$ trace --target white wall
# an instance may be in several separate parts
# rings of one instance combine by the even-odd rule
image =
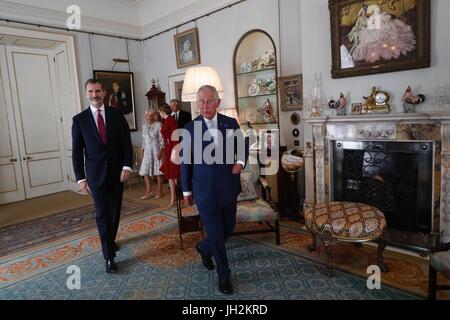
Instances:
[[[144,112],[147,107],[147,101],[145,94],[150,88],[150,84],[146,79],[142,42],[128,40],[129,57],[127,54],[127,42],[123,39],[92,35],[89,42],[89,35],[83,34],[77,34],[75,37],[76,51],[78,59],[78,65],[81,96],[83,103],[83,108],[88,106],[89,102],[84,96],[84,82],[93,77],[93,70],[102,70],[111,71],[114,64],[112,58],[121,58],[130,60],[130,65],[127,63],[118,63],[114,69],[116,71],[133,72],[134,78],[134,92],[137,127],[138,131],[131,133],[133,145],[139,146],[141,142],[141,130]],[[90,42],[91,44],[93,60],[91,57]]]
[[[283,36],[281,40],[281,57],[280,52],[279,23],[278,14],[278,0],[247,0],[247,1],[197,21],[199,36],[201,59],[201,65],[211,65],[216,67],[223,83],[225,94],[222,104],[223,107],[235,107],[234,77],[233,72],[233,55],[237,41],[248,31],[254,29],[261,29],[269,33],[273,39],[276,47],[279,61],[279,75],[289,75],[301,73],[300,29],[299,16],[300,5],[298,0],[280,0],[280,10],[282,14],[282,24]],[[145,41],[145,61],[148,81],[155,77],[159,79],[162,90],[168,93],[168,76],[184,73],[186,69],[177,69],[173,36],[177,32],[173,30]],[[290,112],[280,112],[280,121],[283,128],[281,139],[281,145],[292,144],[290,136],[292,129],[289,120]],[[191,23],[178,30],[180,32],[195,27],[195,23]]]
[[[431,25],[431,64],[430,68],[380,74],[339,79],[331,79],[331,55],[330,18],[328,7],[328,0],[300,0],[302,30],[301,34],[302,42],[302,59],[304,82],[304,91],[307,95],[313,84],[314,73],[321,72],[324,82],[324,89],[327,99],[337,99],[341,91],[348,97],[347,113],[350,113],[351,103],[364,101],[362,96],[368,96],[373,85],[389,92],[391,96],[390,104],[392,112],[399,113],[403,112],[401,99],[407,86],[411,85],[415,94],[422,93],[426,95],[428,101],[417,110],[430,111],[439,109],[433,102],[432,96],[437,86],[450,85],[450,45],[448,31],[450,27],[450,0],[432,0]],[[305,129],[305,141],[312,141],[310,128]]]

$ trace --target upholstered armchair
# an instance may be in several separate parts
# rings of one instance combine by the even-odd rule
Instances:
[[[245,169],[241,174],[241,179],[242,191],[238,198],[236,221],[236,230],[235,235],[274,232],[276,244],[280,245],[279,211],[276,204],[272,201],[271,194],[271,189],[265,178],[260,176],[259,165],[247,165]],[[265,228],[253,230],[245,230],[245,223],[257,223],[264,224]]]
[[[436,247],[431,249],[431,253],[429,267],[429,290],[428,297],[431,301],[436,299],[436,290],[450,290],[450,285],[437,284],[437,278],[438,272],[442,273],[448,279],[450,279],[450,243],[441,243]]]

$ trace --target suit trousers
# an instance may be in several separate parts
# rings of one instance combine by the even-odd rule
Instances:
[[[227,205],[219,206],[197,205],[201,219],[207,235],[205,239],[200,244],[200,249],[202,253],[210,257],[213,256],[216,263],[218,275],[219,279],[226,279],[230,277],[231,271],[230,272],[226,250],[225,243],[232,234],[236,223],[236,215],[237,203],[234,202]]]
[[[114,242],[116,238],[118,230],[120,218],[123,193],[123,184],[119,180],[115,181],[108,181],[108,179],[101,187],[90,190],[95,204],[96,212],[96,221],[102,247],[102,252],[105,260],[110,260],[116,256]]]

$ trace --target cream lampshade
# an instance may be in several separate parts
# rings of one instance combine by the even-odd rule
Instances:
[[[232,107],[227,107],[225,108],[220,108],[219,107],[218,112],[222,114],[236,119],[238,123],[240,122],[238,112],[236,108]]]
[[[221,81],[217,72],[215,68],[211,66],[201,66],[189,68],[186,72],[183,84],[182,93],[182,101],[191,102],[197,100],[197,92],[200,87],[204,85],[209,85],[213,86],[217,89],[220,99],[222,99],[224,92]]]

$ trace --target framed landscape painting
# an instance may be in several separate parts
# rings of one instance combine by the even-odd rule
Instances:
[[[430,0],[394,0],[386,1],[364,0],[329,0],[331,27],[332,64],[332,78],[339,78],[422,68],[430,67]]]

